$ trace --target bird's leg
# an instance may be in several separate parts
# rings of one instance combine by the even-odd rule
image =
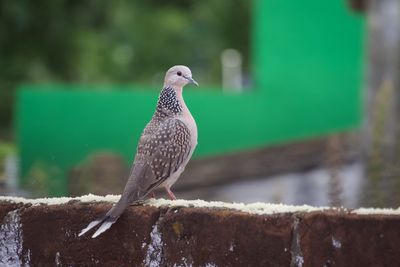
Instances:
[[[156,198],[156,195],[154,191],[152,193],[151,191],[151,196],[152,198]]]
[[[176,200],[176,198],[174,194],[173,193],[169,188],[165,187],[166,191],[168,194],[171,200]]]

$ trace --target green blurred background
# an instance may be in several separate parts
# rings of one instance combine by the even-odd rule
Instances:
[[[276,0],[232,1],[209,0],[203,1],[186,0],[164,1],[4,1],[0,2],[0,137],[8,151],[18,155],[18,184],[34,195],[50,195],[55,196],[76,194],[71,183],[83,183],[87,193],[95,186],[85,182],[91,174],[84,174],[73,180],[74,171],[87,163],[97,153],[110,153],[120,157],[126,167],[133,159],[136,143],[143,128],[152,115],[165,72],[171,65],[188,64],[201,87],[185,89],[185,99],[197,122],[199,130],[199,143],[195,155],[198,159],[256,149],[339,132],[359,127],[361,118],[361,94],[364,46],[364,18],[350,10],[345,1],[280,1]],[[221,53],[226,49],[235,49],[242,55],[243,91],[222,90]]]

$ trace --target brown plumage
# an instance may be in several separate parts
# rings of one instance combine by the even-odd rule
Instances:
[[[189,83],[198,84],[192,78],[191,70],[184,66],[174,66],[167,71],[163,88],[160,94],[155,113],[150,121],[145,128],[139,140],[137,151],[130,175],[120,199],[107,213],[105,216],[92,222],[84,229],[80,232],[79,237],[102,222],[101,225],[92,237],[96,237],[108,229],[119,217],[130,204],[143,200],[158,187],[164,187],[171,198],[176,199],[170,188],[176,181],[184,169],[192,154],[197,144],[197,128],[195,122],[182,97],[182,90],[185,85]]]

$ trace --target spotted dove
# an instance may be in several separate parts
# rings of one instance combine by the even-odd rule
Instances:
[[[182,94],[183,87],[190,83],[198,85],[192,77],[190,69],[186,66],[178,65],[169,69],[166,74],[163,89],[161,90],[155,112],[151,120],[145,128],[139,140],[137,151],[130,174],[122,195],[119,200],[103,217],[92,222],[80,232],[79,236],[81,236],[99,224],[102,223],[92,237],[96,237],[111,227],[111,226],[119,217],[129,205],[143,200],[156,189],[163,186],[171,199],[176,199],[170,188],[177,180],[191,157],[194,150],[197,144],[197,126],[183,99]]]

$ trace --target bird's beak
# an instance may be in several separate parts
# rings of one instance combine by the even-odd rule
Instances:
[[[199,85],[193,78],[189,77],[185,77],[189,82],[190,83],[195,84],[196,86],[200,86]]]

